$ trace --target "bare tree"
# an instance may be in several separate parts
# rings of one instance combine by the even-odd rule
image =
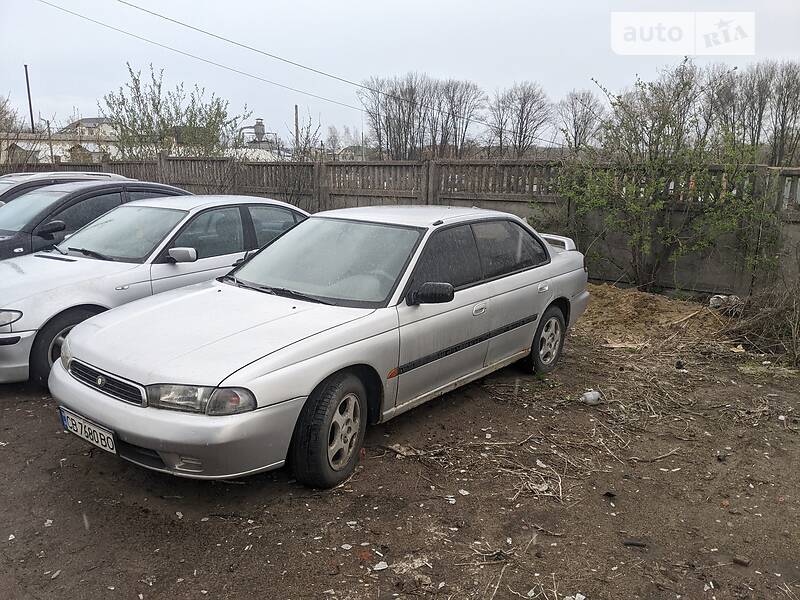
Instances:
[[[534,147],[552,118],[552,105],[545,92],[538,83],[530,82],[515,83],[510,89],[506,91],[509,114],[508,129],[510,134],[509,139],[510,148],[516,157],[523,157]]]
[[[771,148],[770,164],[776,166],[785,166],[793,164],[800,140],[800,63],[787,61],[779,64],[776,69],[770,106]]]
[[[326,148],[332,155],[334,159],[342,147],[342,139],[336,126],[332,125],[328,127],[328,132],[325,143]]]
[[[503,157],[506,153],[510,135],[509,129],[509,125],[511,117],[511,107],[510,98],[508,94],[499,90],[495,90],[494,95],[488,104],[488,143],[490,148],[496,145],[498,148],[499,157]]]
[[[765,121],[770,102],[772,91],[772,81],[775,70],[775,64],[771,62],[760,62],[749,66],[741,75],[740,82],[740,89],[742,108],[742,116],[744,132],[744,138],[751,148],[754,162],[764,141]]]
[[[469,141],[469,134],[471,125],[475,119],[480,119],[480,113],[486,105],[486,94],[477,84],[467,81],[461,81],[451,79],[437,85],[441,88],[441,94],[447,109],[447,119],[445,125],[451,129],[452,149],[451,155],[457,158],[463,158]]]
[[[296,131],[287,127],[290,137],[292,152],[292,159],[299,161],[308,161],[316,158],[321,144],[321,126],[318,121],[315,123],[309,111],[305,120],[299,123],[299,126]]]
[[[591,90],[573,90],[557,104],[557,110],[559,125],[569,148],[574,152],[580,151],[583,147],[588,146],[595,137],[603,117],[604,108],[599,98]]]

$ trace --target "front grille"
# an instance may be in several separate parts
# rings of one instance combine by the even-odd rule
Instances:
[[[71,360],[69,367],[70,374],[78,381],[110,397],[140,406],[144,405],[144,392],[143,388],[114,376],[107,374],[76,360]]]

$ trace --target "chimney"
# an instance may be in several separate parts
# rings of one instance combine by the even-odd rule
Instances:
[[[254,132],[256,140],[260,143],[263,139],[265,134],[265,127],[262,118],[257,118],[254,127]]]

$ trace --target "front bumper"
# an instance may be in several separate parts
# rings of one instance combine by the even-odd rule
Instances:
[[[24,332],[6,333],[0,334],[0,383],[11,383],[25,381],[29,378],[29,362],[31,349],[37,332],[32,330]]]
[[[105,395],[76,381],[58,361],[52,368],[49,380],[50,392],[59,404],[92,421],[113,431],[117,436],[119,456],[146,468],[189,478],[210,479],[232,478],[280,467],[284,464],[296,422],[306,398],[297,398],[244,414],[216,417],[132,405]]]

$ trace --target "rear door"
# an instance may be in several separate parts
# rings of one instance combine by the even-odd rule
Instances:
[[[410,306],[403,300],[397,307],[400,331],[400,341],[397,406],[421,401],[447,384],[483,368],[487,347],[486,337],[491,310],[488,287],[481,282],[480,264],[474,239],[468,224],[438,230],[430,236],[415,268],[409,286],[409,292],[428,282],[449,282],[456,288],[453,301],[441,304],[427,304]]]
[[[95,219],[115,208],[122,203],[122,188],[104,188],[68,201],[42,220],[33,233],[32,244],[34,252],[60,242]],[[64,231],[44,237],[37,234],[38,229],[53,221],[63,221],[67,227]]]
[[[548,280],[552,276],[549,255],[544,246],[531,232],[515,221],[502,219],[473,223],[472,228],[475,236],[484,276],[487,280],[493,309],[489,317],[489,341],[485,362],[487,366],[523,356],[530,350],[539,319],[552,298]]]
[[[226,206],[203,211],[194,216],[170,242],[163,253],[151,266],[151,275],[153,294],[211,279],[225,274],[230,271],[236,261],[244,258],[245,246],[243,208],[236,206]],[[174,263],[168,258],[166,250],[178,247],[195,248],[199,260],[191,263]]]

